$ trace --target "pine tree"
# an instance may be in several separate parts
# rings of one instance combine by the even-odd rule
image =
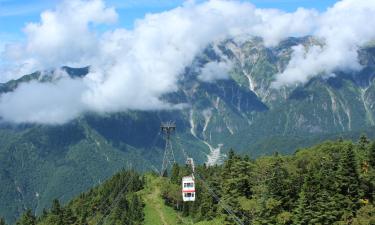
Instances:
[[[88,218],[88,214],[87,210],[84,210],[81,215],[82,215],[80,219],[79,218],[79,223],[77,224],[82,225],[88,225],[87,218]]]
[[[235,157],[235,153],[233,149],[231,148],[228,153],[228,160],[230,160],[234,158]]]
[[[313,215],[313,211],[311,208],[315,193],[312,191],[315,189],[315,185],[314,181],[315,179],[314,175],[312,171],[308,171],[310,172],[305,176],[303,185],[301,191],[299,195],[298,204],[294,212],[294,223],[297,224],[302,224],[300,225],[308,224],[311,220]]]
[[[374,170],[375,168],[375,141],[373,142],[372,143],[369,150],[369,166],[371,166]]]
[[[74,215],[71,209],[70,208],[66,208],[68,209],[64,210],[63,221],[64,224],[76,224],[74,223],[78,220],[77,219]]]
[[[143,208],[144,205],[142,201],[138,195],[132,195],[132,196],[129,208],[131,217],[135,224],[139,224],[143,221],[144,217]]]
[[[370,142],[367,137],[366,135],[362,134],[359,139],[358,143],[359,145],[359,149],[363,151],[365,151],[366,150],[368,145]]]
[[[271,196],[278,200],[282,200],[284,204],[287,201],[285,201],[288,197],[288,187],[287,183],[288,173],[286,169],[282,167],[282,163],[280,157],[276,155],[276,161],[273,166],[272,171],[271,169],[272,178],[268,179],[267,184],[268,189]]]
[[[350,213],[348,214],[354,215],[355,211],[358,207],[359,195],[359,189],[360,185],[359,178],[356,167],[356,161],[355,156],[353,151],[353,147],[351,144],[345,148],[340,160],[338,169],[336,177],[338,198],[340,198],[336,200],[342,204],[341,209],[347,211],[342,213],[344,214]]]
[[[27,210],[21,217],[19,221],[17,221],[16,225],[36,225],[36,219],[34,215],[33,215],[31,210]]]
[[[331,181],[335,174],[334,167],[334,163],[329,160],[325,160],[321,162],[319,171],[316,172],[317,185],[317,191],[315,197],[316,201],[313,207],[314,211],[313,218],[310,223],[323,224],[332,224],[339,219],[340,211],[340,205],[335,196],[335,183]]]
[[[44,208],[40,217],[40,219],[43,219],[47,217],[48,213],[46,209]]]
[[[57,225],[63,225],[64,223],[64,211],[60,204],[60,203],[58,199],[54,199],[52,203],[51,212],[55,219],[54,223]]]
[[[0,218],[0,225],[6,225],[5,219],[1,217]]]
[[[180,174],[180,169],[178,164],[176,163],[175,163],[172,168],[171,174],[171,178],[170,179],[173,184],[181,185],[180,184],[181,182],[180,181],[179,172]]]
[[[51,212],[52,214],[57,215],[62,215],[62,211],[63,211],[59,201],[58,199],[54,199],[52,203]]]
[[[222,186],[223,194],[222,199],[224,203],[233,209],[235,215],[243,220],[242,216],[243,214],[240,207],[239,198],[241,196],[250,197],[251,195],[250,174],[251,170],[251,166],[250,162],[245,161],[238,156],[234,154],[232,149],[229,154],[229,158],[224,165],[224,168],[222,174]],[[228,214],[224,209],[226,221],[233,223],[233,216]]]

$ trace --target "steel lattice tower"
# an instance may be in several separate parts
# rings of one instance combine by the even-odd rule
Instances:
[[[164,154],[162,167],[161,172],[161,176],[163,176],[167,170],[169,166],[172,167],[175,162],[175,159],[173,150],[172,146],[171,137],[172,133],[175,131],[176,127],[175,123],[173,122],[165,122],[167,123],[162,123],[161,127],[161,131],[163,134],[165,141],[165,149]]]

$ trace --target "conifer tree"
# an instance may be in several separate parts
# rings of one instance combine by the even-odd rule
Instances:
[[[130,204],[129,203],[127,199],[126,200],[126,196],[122,196],[114,212],[114,215],[115,219],[121,220],[124,214],[128,214],[126,212],[132,207],[128,205]]]
[[[269,180],[268,178],[267,184],[270,195],[274,198],[278,200],[282,200],[284,203],[288,195],[288,186],[286,183],[288,176],[288,172],[283,168],[281,164],[282,164],[281,160],[277,155],[276,157],[276,161],[273,166],[271,172],[272,176]]]
[[[41,215],[40,218],[41,219],[43,219],[47,217],[48,213],[46,209],[44,207]]]
[[[176,163],[175,162],[172,168],[171,174],[171,178],[170,179],[173,184],[181,185],[180,184],[180,179],[179,175],[180,171],[179,165]]]
[[[61,215],[63,210],[62,209],[62,208],[58,199],[54,199],[52,203],[51,212],[52,214],[57,215]]]
[[[309,222],[312,218],[313,213],[311,209],[311,204],[314,193],[311,191],[314,190],[313,184],[314,186],[314,179],[313,172],[309,171],[309,173],[305,176],[303,185],[301,191],[299,195],[298,204],[295,210],[294,215],[294,223],[297,224],[308,224]]]
[[[140,222],[143,221],[144,215],[143,211],[143,207],[144,205],[142,201],[138,195],[132,195],[132,196],[129,209],[130,211],[131,217],[132,215],[132,220],[138,223],[142,223]]]
[[[359,145],[359,149],[363,151],[365,151],[367,147],[370,142],[367,137],[366,135],[362,134],[359,139],[358,143]]]
[[[6,225],[5,219],[1,217],[0,218],[0,225]]]
[[[79,223],[77,224],[82,225],[88,225],[87,219],[88,215],[87,209],[86,211],[85,209],[82,213],[82,215],[80,219],[79,218]]]
[[[27,210],[21,217],[19,221],[17,221],[16,225],[36,225],[36,219],[34,215],[33,215],[31,210]]]
[[[250,166],[250,162],[245,161],[235,154],[232,148],[229,153],[228,160],[225,162],[222,174],[222,199],[226,205],[233,209],[234,215],[235,213],[237,217],[241,218],[243,214],[241,210],[238,198],[242,196],[250,197],[251,193],[250,177],[249,174],[251,170]],[[225,213],[225,219],[229,222],[233,223],[233,216],[228,214],[224,209],[222,213]]]
[[[320,165],[319,171],[316,171],[317,191],[316,189],[315,198],[316,200],[313,206],[314,211],[313,216],[311,223],[322,224],[328,224],[326,223],[332,224],[339,219],[341,208],[339,203],[335,197],[336,192],[335,187],[335,183],[331,181],[333,176],[335,178],[334,163],[328,159],[324,159]]]
[[[54,220],[53,223],[57,225],[64,225],[64,211],[60,204],[59,200],[58,199],[54,199],[52,203],[51,212],[51,213],[54,217],[53,216]]]
[[[359,178],[356,167],[356,161],[355,156],[353,151],[353,147],[350,143],[344,150],[342,154],[341,159],[339,163],[339,166],[336,177],[337,187],[337,192],[340,199],[336,200],[342,204],[341,208],[345,210],[350,214],[350,213],[354,214],[354,210],[356,210],[358,206],[359,196],[359,189],[360,185]]]
[[[230,160],[234,158],[235,157],[235,153],[233,149],[231,148],[228,153],[228,160]]]
[[[374,170],[375,168],[375,141],[373,142],[372,143],[369,150],[369,166],[371,166]]]
[[[70,208],[66,208],[68,209],[64,210],[63,219],[63,223],[66,224],[76,224],[74,223],[78,220],[77,219],[74,215],[71,209]]]

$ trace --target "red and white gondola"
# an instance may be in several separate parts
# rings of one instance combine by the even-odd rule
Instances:
[[[195,201],[196,196],[195,189],[195,185],[194,176],[186,176],[182,178],[182,194],[183,200],[184,202],[191,201]]]

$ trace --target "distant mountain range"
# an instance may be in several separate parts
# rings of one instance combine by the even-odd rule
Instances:
[[[124,167],[132,167],[141,170],[160,170],[164,143],[159,131],[161,121],[176,121],[177,132],[173,140],[177,161],[183,162],[182,148],[198,162],[211,164],[218,163],[225,158],[225,153],[231,148],[254,157],[275,152],[291,153],[298,147],[308,146],[319,141],[341,137],[348,138],[357,138],[362,132],[374,138],[375,114],[375,46],[363,47],[358,53],[363,69],[358,72],[335,72],[336,76],[321,76],[313,78],[305,84],[277,89],[270,88],[275,74],[284,70],[291,57],[292,47],[300,44],[308,46],[317,41],[312,37],[286,39],[275,47],[265,47],[261,39],[253,38],[243,41],[229,40],[209,45],[185,71],[177,92],[163,96],[164,100],[174,103],[186,103],[190,106],[181,110],[167,111],[131,111],[106,115],[86,114],[64,125],[12,124],[5,122],[0,123],[0,212],[7,218],[14,221],[25,208],[32,208],[39,214],[55,197],[65,202],[75,195],[102,181]],[[230,64],[229,78],[208,82],[202,81],[199,76],[201,69],[210,62],[225,62]],[[11,92],[21,83],[37,80],[41,82],[52,82],[59,77],[54,77],[47,73],[37,72],[0,85],[0,94]],[[80,79],[89,72],[89,67],[83,68],[62,67],[73,79]]]

